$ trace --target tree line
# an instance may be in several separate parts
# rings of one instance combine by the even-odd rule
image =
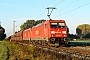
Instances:
[[[79,36],[81,37],[79,38],[90,38],[90,25],[88,24],[82,24],[78,26],[77,26],[76,30],[76,34]]]
[[[37,25],[37,24],[47,21],[43,19],[40,20],[26,20],[26,22],[20,26],[21,31],[22,30],[25,30],[32,27]]]
[[[70,34],[68,35],[70,39],[71,38],[74,39],[75,38],[76,39],[80,38],[78,39],[89,38],[90,38],[90,25],[88,24],[81,24],[77,26],[76,29],[76,34]]]

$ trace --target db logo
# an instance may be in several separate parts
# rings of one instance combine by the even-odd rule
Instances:
[[[39,33],[39,31],[35,31],[35,35],[38,35]]]

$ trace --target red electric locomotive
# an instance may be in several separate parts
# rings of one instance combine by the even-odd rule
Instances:
[[[47,43],[51,45],[58,45],[67,44],[67,39],[66,41],[68,34],[68,32],[66,24],[64,20],[48,20],[36,26],[32,27],[31,34],[31,41],[35,41],[33,42],[37,41],[42,44],[44,43],[45,45]]]
[[[11,40],[17,40],[18,42],[19,38],[23,38],[21,39],[23,40],[20,39],[20,41],[24,41],[27,40],[25,41],[30,41],[34,43],[46,44],[53,45],[60,45],[67,44],[68,30],[68,29],[64,20],[52,20],[50,17],[51,14],[53,10],[54,9],[56,8],[50,7],[46,8],[48,9],[48,13],[47,16],[48,16],[50,20],[46,20],[46,21],[33,27],[23,31],[22,30],[23,34],[21,33],[20,32],[21,36],[19,36],[19,33],[15,34],[15,36],[11,36]],[[49,9],[52,9],[51,13],[49,13]]]
[[[34,43],[44,44],[55,45],[60,45],[67,44],[68,30],[66,24],[64,20],[46,20],[46,21],[33,27],[23,31],[21,31],[11,36],[11,40],[14,41],[30,41]]]

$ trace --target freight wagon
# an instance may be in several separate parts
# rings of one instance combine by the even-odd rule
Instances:
[[[19,31],[21,32],[18,32],[15,34],[11,36],[10,41],[14,41],[19,42],[23,41],[23,31]]]

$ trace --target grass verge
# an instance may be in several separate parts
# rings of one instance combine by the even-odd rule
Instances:
[[[0,41],[0,60],[4,60],[8,59],[8,49],[4,42],[2,41]]]

